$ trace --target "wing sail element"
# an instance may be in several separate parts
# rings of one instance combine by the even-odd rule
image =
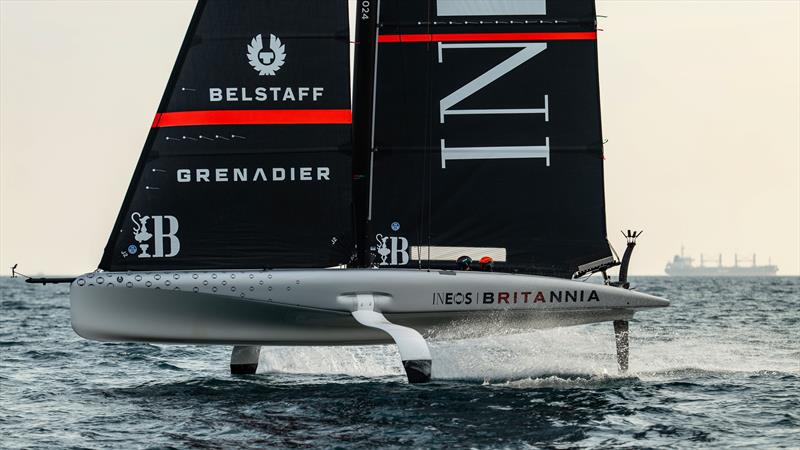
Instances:
[[[348,9],[347,0],[237,0],[201,0],[198,4],[99,268],[107,270],[222,269],[324,267],[348,262],[352,251],[351,173],[352,163]]]
[[[570,277],[581,264],[611,256],[606,236],[595,10],[593,0],[561,2],[545,0],[382,0],[379,25],[371,227],[378,264],[385,266],[454,268],[454,259],[438,260],[439,249],[493,249],[505,259],[497,262],[496,270]],[[475,260],[485,255],[467,254]]]

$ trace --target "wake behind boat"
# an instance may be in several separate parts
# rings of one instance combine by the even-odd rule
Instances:
[[[230,365],[233,373],[255,373],[260,345],[334,345],[396,343],[411,383],[430,380],[432,359],[424,338],[445,327],[482,323],[538,328],[613,321],[621,370],[628,369],[628,322],[636,311],[666,306],[668,301],[628,289],[627,270],[638,233],[627,232],[628,247],[621,262],[615,259],[606,237],[595,12],[594,1],[363,0],[349,18],[347,0],[255,1],[200,0],[97,272],[80,275],[71,285],[72,326],[83,337],[100,340],[235,345]],[[593,285],[575,279],[602,272],[606,285]],[[350,20],[355,22],[354,66],[350,68]],[[606,271],[621,264],[619,280],[613,283]]]

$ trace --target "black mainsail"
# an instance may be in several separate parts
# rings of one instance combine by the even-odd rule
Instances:
[[[106,270],[323,268],[331,265],[451,268],[458,256],[493,256],[498,271],[570,277],[583,265],[612,258],[606,236],[595,11],[593,0],[559,2],[540,0],[389,0],[360,2],[357,8],[353,108],[351,115],[347,0],[200,0],[99,268]]]
[[[348,9],[347,0],[236,0],[200,0],[99,267],[104,270],[215,269],[251,269],[281,267],[324,267],[348,262],[352,254],[352,149]]]
[[[498,263],[495,270],[570,277],[580,265],[611,257],[606,235],[603,183],[603,144],[600,114],[595,10],[593,0],[561,2],[541,0],[381,0],[377,60],[375,136],[373,154],[370,233],[380,266],[450,268],[461,253],[476,258],[489,254]]]

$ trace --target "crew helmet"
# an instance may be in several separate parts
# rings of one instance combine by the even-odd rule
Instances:
[[[466,256],[462,256],[457,259],[456,264],[458,270],[471,270],[472,259],[468,256],[464,255]]]

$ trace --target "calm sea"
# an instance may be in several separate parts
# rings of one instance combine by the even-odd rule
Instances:
[[[67,286],[29,286],[20,279],[0,278],[0,448],[246,448],[250,447],[305,448],[567,448],[588,447],[737,448],[800,448],[800,277],[736,279],[675,279],[654,277],[633,279],[639,290],[672,299],[672,307],[638,315],[631,325],[631,371],[626,377],[617,374],[611,323],[477,339],[433,341],[434,383],[415,387],[406,384],[396,351],[392,346],[333,348],[273,348],[262,351],[261,374],[233,377],[228,374],[229,347],[97,343],[81,339],[70,328]]]

